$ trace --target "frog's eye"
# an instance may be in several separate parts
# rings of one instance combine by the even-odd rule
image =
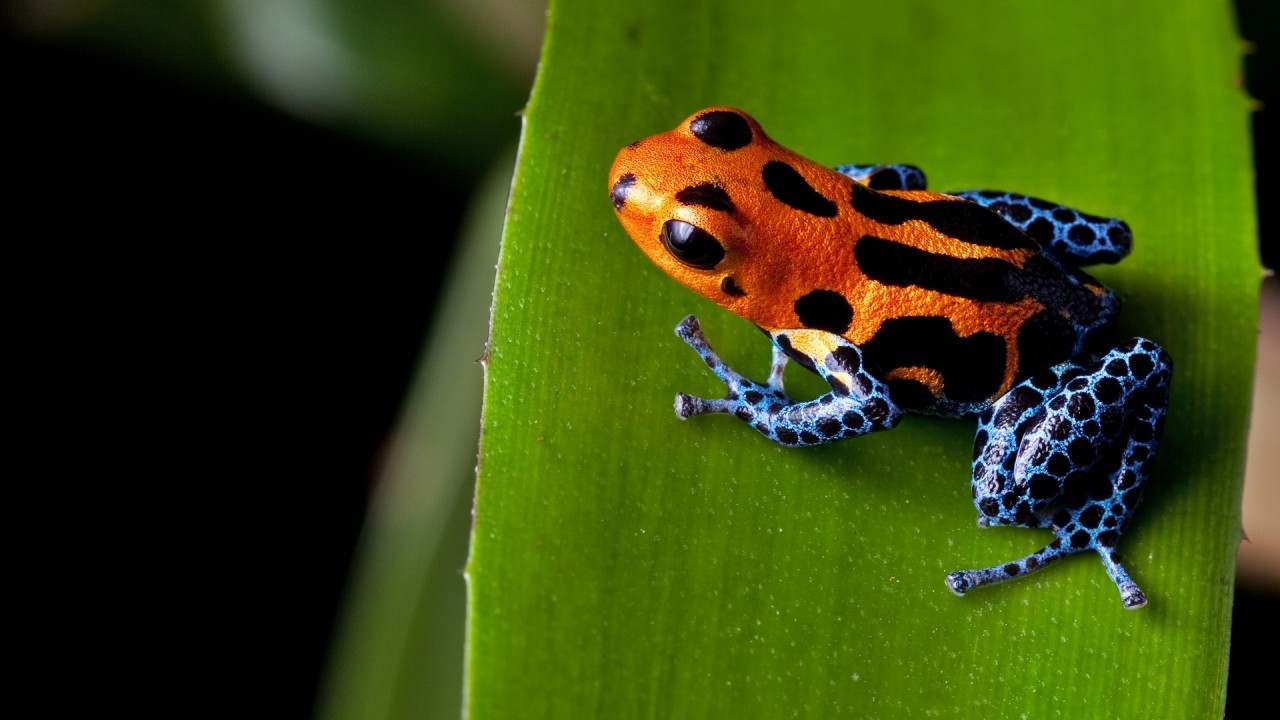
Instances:
[[[673,256],[683,264],[699,269],[712,269],[724,258],[724,250],[720,243],[709,233],[691,224],[678,220],[668,220],[663,224],[660,235],[661,242]]]

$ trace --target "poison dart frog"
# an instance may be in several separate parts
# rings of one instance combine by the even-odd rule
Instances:
[[[693,315],[678,323],[676,333],[728,387],[727,398],[705,399],[677,393],[674,411],[682,419],[714,412],[734,415],[776,443],[803,447],[893,428],[906,411],[977,420],[971,486],[979,524],[1050,529],[1054,541],[1028,556],[988,568],[950,572],[945,581],[954,594],[1025,575],[1075,552],[1097,552],[1127,609],[1144,606],[1147,598],[1122,565],[1115,549],[1140,500],[1164,426],[1172,360],[1156,342],[1138,337],[1117,343],[1111,338],[1120,301],[1080,266],[1121,260],[1132,248],[1128,224],[1015,193],[989,191],[931,192],[920,169],[907,165],[819,165],[771,141],[754,118],[735,108],[719,107],[699,111],[673,129],[622,148],[608,178],[611,202],[624,228],[644,253],[671,277],[761,328],[772,340],[772,365],[767,382],[754,382],[731,369],[713,352]],[[790,359],[828,382],[830,391],[809,401],[793,400],[783,389],[783,369]]]

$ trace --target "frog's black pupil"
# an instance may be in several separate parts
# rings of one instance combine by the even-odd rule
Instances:
[[[712,269],[724,258],[724,249],[716,239],[704,230],[680,220],[669,220],[663,224],[660,237],[663,244],[673,256],[683,264],[699,269]]]

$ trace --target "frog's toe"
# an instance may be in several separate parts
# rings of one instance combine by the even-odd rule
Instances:
[[[1148,603],[1145,594],[1136,586],[1122,591],[1122,603],[1126,609],[1137,609],[1143,607]]]
[[[963,596],[966,592],[974,587],[974,585],[969,573],[964,571],[954,571],[947,575],[945,581],[949,589],[957,596]]]
[[[695,397],[682,392],[676,394],[674,405],[675,414],[681,419],[687,419],[694,416],[705,414],[710,411],[707,408],[707,402],[701,398]]]
[[[677,416],[682,419],[700,415],[721,413],[726,414],[737,414],[742,404],[733,398],[717,399],[707,399],[693,396],[680,392],[675,396],[674,409]]]
[[[693,315],[688,315],[678,323],[675,329],[675,334],[688,344],[693,345],[698,341],[705,342],[705,338],[702,333],[698,319]]]

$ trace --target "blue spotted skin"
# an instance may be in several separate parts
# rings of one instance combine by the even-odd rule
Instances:
[[[689,315],[676,327],[676,334],[694,349],[729,390],[725,399],[704,399],[678,393],[675,403],[676,414],[682,419],[702,414],[723,413],[735,415],[770,439],[785,445],[814,445],[892,428],[904,414],[889,398],[889,387],[864,369],[861,350],[836,334],[818,330],[799,330],[772,334],[774,345],[771,373],[766,384],[757,383],[733,371],[715,353],[708,344],[695,317]],[[813,400],[798,402],[790,398],[783,389],[783,371],[790,356],[828,382],[833,390]],[[801,354],[794,348],[798,344],[804,347],[823,346],[827,350],[821,354]]]
[[[1130,252],[1132,245],[1132,234],[1128,225],[1122,220],[1097,216],[1033,197],[1007,192],[979,190],[947,192],[955,196],[965,198],[994,211],[1057,255],[1059,259],[1077,266],[1117,262]]]
[[[923,190],[926,186],[926,179],[922,170],[916,166],[901,164],[851,164],[835,166],[834,170],[874,189],[911,190]]]
[[[1163,429],[1172,363],[1166,352],[1150,340],[1135,337],[1097,356],[1083,351],[1077,359],[1037,372],[993,402],[970,403],[947,414],[978,417],[971,488],[980,526],[1005,525],[1051,530],[1055,540],[1026,557],[986,568],[951,572],[946,585],[959,596],[977,587],[1020,577],[1069,555],[1091,550],[1098,554],[1126,609],[1144,606],[1147,598],[1122,565],[1115,549],[1141,499]],[[888,386],[862,364],[862,350],[835,334],[811,329],[773,332],[773,364],[767,383],[759,384],[729,369],[709,346],[693,316],[682,321],[675,331],[729,388],[726,398],[709,400],[678,394],[674,408],[681,419],[714,412],[737,416],[770,439],[789,446],[815,445],[894,427],[904,412],[891,399]],[[991,209],[1037,242],[1043,255],[1067,273],[1082,265],[1117,261],[1130,252],[1132,237],[1127,224],[1018,194],[992,191],[963,191],[952,194]],[[833,169],[875,189],[924,189],[924,173],[910,165],[841,165]],[[788,358],[825,378],[833,390],[811,401],[796,402],[783,391],[782,374]]]
[[[1022,559],[989,568],[949,573],[946,583],[955,593],[1024,575],[1068,555],[1087,550],[1097,551],[1127,608],[1142,607],[1147,599],[1119,561],[1115,548],[1142,496],[1149,462],[1154,458],[1163,429],[1172,363],[1166,352],[1150,340],[1135,337],[1088,364],[1064,363],[1037,374],[1013,388],[980,416],[974,448],[972,489],[980,526],[1003,525],[1050,529],[1056,537],[1049,545]]]

